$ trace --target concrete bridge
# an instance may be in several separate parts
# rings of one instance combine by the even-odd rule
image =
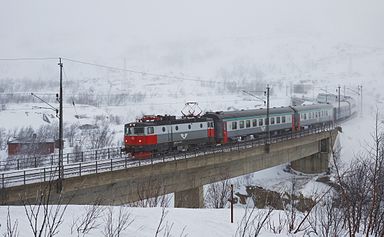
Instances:
[[[0,191],[0,200],[2,205],[19,205],[24,202],[35,203],[38,197],[49,191],[52,204],[61,197],[63,203],[78,204],[92,204],[96,202],[115,205],[128,203],[168,193],[175,193],[175,207],[185,207],[198,208],[203,206],[203,185],[243,175],[290,162],[293,169],[306,173],[314,173],[323,172],[328,169],[329,158],[338,133],[338,129],[322,129],[324,130],[309,131],[273,139],[267,150],[265,144],[261,144],[254,141],[243,142],[232,146],[215,147],[212,151],[184,159],[172,159],[161,162],[152,162],[148,165],[132,166],[127,166],[127,162],[121,169],[113,168],[111,159],[111,171],[101,172],[96,161],[96,172],[92,172],[82,176],[80,163],[80,175],[71,175],[65,176],[62,182],[62,189],[61,193],[56,193],[56,181],[46,181],[44,172],[44,181],[8,187],[4,183]]]

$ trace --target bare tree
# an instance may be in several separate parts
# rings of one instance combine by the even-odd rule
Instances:
[[[129,211],[126,207],[122,206],[119,207],[119,210],[116,221],[115,218],[114,210],[113,206],[111,206],[107,208],[107,213],[106,213],[103,221],[105,222],[104,228],[102,232],[103,236],[108,237],[117,237],[122,236],[122,232],[128,228],[133,222],[134,221],[131,217],[131,213]]]
[[[76,137],[76,133],[78,129],[78,125],[76,124],[72,124],[68,126],[64,126],[64,135],[68,140],[70,148],[71,147],[75,146],[74,145],[75,137]]]
[[[18,224],[18,220],[15,220],[13,223],[12,221],[10,213],[10,209],[8,205],[7,211],[6,226],[6,232],[2,235],[5,237],[15,237],[19,236]]]
[[[53,175],[49,178],[49,182],[38,190],[36,197],[36,200],[32,203],[26,198],[20,197],[23,204],[26,216],[32,232],[33,236],[38,237],[36,236],[42,237],[47,236],[51,237],[57,235],[59,232],[59,228],[63,221],[63,217],[66,210],[69,202],[65,204],[63,202],[63,198],[61,194],[58,194],[54,200],[51,200],[52,196],[52,190],[54,186]],[[51,203],[55,203],[55,205],[51,205]]]
[[[209,208],[224,208],[228,202],[229,198],[230,198],[231,188],[230,181],[229,183],[228,175],[222,177],[222,181],[210,184],[208,186],[205,196],[205,206]]]
[[[344,215],[337,205],[332,195],[338,195],[335,193],[323,199],[324,200],[314,207],[313,211],[308,218],[308,222],[311,228],[312,232],[318,236],[322,237],[345,236],[346,232],[344,226]]]
[[[339,168],[335,166],[337,181],[339,188],[339,205],[345,217],[345,221],[349,236],[356,236],[357,233],[362,233],[366,236],[373,235],[380,236],[384,235],[383,225],[384,211],[384,184],[383,180],[384,168],[384,147],[382,141],[383,137],[379,131],[378,116],[376,114],[376,126],[375,133],[372,135],[373,139],[373,146],[367,145],[366,156],[361,155],[351,164],[348,170],[342,173]]]
[[[168,210],[166,210],[166,206],[167,208],[169,204],[169,200],[163,199],[162,198],[161,205],[162,209],[161,214],[158,225],[157,226],[155,234],[155,237],[158,237],[162,232],[164,237],[170,237],[172,232],[172,229],[174,225],[174,223],[168,223],[170,222],[166,221],[166,217],[168,214]],[[188,234],[184,234],[186,227],[187,226],[184,226],[180,235],[182,237],[186,237],[187,235]]]
[[[254,205],[249,211],[249,206],[247,205],[244,211],[244,214],[240,222],[237,227],[235,234],[236,237],[255,236],[259,236],[260,233],[262,229],[270,218],[271,215],[274,209],[270,207],[267,209],[259,210],[258,211]]]
[[[90,138],[91,148],[94,149],[99,148],[103,148],[109,146],[111,146],[113,141],[114,136],[114,132],[110,129],[109,124],[105,119],[97,129],[93,129],[93,131],[89,134]]]
[[[281,214],[282,213],[279,213],[277,222],[273,220],[272,221],[270,217],[267,221],[268,226],[267,227],[272,233],[277,234],[281,234],[287,224],[287,219],[282,217]]]
[[[171,196],[165,194],[164,189],[158,181],[154,178],[151,177],[146,180],[146,182],[140,183],[137,186],[137,192],[139,199],[138,201],[129,204],[130,206],[143,207],[157,207],[163,205],[168,205],[168,204],[170,200]]]
[[[100,206],[100,200],[97,200],[93,205],[85,207],[85,214],[73,220],[71,227],[71,234],[72,234],[76,233],[78,237],[80,236],[84,236],[88,234],[92,231],[96,229],[100,226],[100,222],[99,224],[98,221],[101,217],[104,211],[104,208]]]

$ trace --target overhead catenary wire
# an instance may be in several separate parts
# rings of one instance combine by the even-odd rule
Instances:
[[[139,103],[141,102],[133,103],[129,103],[121,105],[105,105],[97,106],[81,104],[77,106],[83,107],[96,108],[111,108],[116,107],[120,108],[124,106],[139,105],[143,106],[160,105],[185,104],[185,101],[180,101],[179,102],[175,102],[155,103]],[[240,98],[239,99],[227,100],[214,100],[204,101],[200,101],[199,104],[203,104],[215,102],[228,102],[245,101]],[[26,108],[8,108],[4,111],[27,111],[31,110],[32,111],[38,108],[24,107]],[[63,106],[63,108],[68,109],[73,108],[72,104],[68,106]],[[45,108],[41,108],[39,109],[43,109]],[[264,106],[259,106],[262,107]]]
[[[203,80],[198,77],[194,78],[193,77],[189,77],[173,75],[157,73],[148,72],[144,71],[117,67],[115,66],[111,66],[97,63],[89,62],[82,60],[74,59],[72,58],[62,57],[60,58],[64,61],[80,64],[92,66],[111,70],[126,72],[128,72],[145,76],[150,76],[164,78],[180,80],[185,81],[190,81],[210,84],[212,83],[225,85],[229,82],[225,81]],[[61,57],[21,57],[19,58],[0,58],[0,61],[24,61],[45,60],[57,60]],[[241,91],[241,88],[238,90]]]
[[[60,58],[64,61],[80,64],[103,68],[106,69],[125,72],[129,72],[131,73],[150,76],[157,77],[187,81],[191,81],[203,83],[211,83],[224,84],[228,83],[224,81],[204,80],[198,78],[200,77],[192,78],[194,77],[189,77],[173,75],[158,73],[149,72],[138,70],[123,68],[96,63],[84,61],[84,60],[73,59],[73,58],[62,57]],[[0,58],[0,61],[36,61],[53,60],[57,60],[61,57],[20,57],[18,58]]]
[[[218,81],[206,80],[202,80],[197,78],[187,77],[172,75],[157,73],[148,72],[144,71],[130,69],[122,68],[114,66],[111,66],[100,64],[89,62],[68,58],[63,57],[62,59],[69,62],[81,64],[98,67],[117,71],[128,72],[137,74],[150,76],[157,77],[173,79],[188,81],[200,82],[205,83],[222,83],[224,84],[226,82]]]
[[[0,58],[0,61],[43,61],[52,60],[56,60],[60,57],[20,57],[18,58]]]

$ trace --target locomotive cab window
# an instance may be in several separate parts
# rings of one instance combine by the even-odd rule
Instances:
[[[134,134],[144,134],[144,127],[135,127],[134,130]]]
[[[154,127],[147,127],[147,134],[153,134],[154,132]]]

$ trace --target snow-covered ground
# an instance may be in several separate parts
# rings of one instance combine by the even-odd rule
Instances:
[[[230,209],[183,209],[165,208],[166,215],[161,226],[161,230],[158,236],[163,236],[166,231],[170,232],[171,236],[235,236],[245,212],[250,213],[253,209],[237,208],[234,209],[234,223],[230,223]],[[141,208],[123,207],[123,213],[130,213],[129,221],[134,221],[123,231],[121,236],[141,236],[145,237],[154,236],[159,225],[163,209],[161,208]],[[71,232],[71,228],[76,219],[86,214],[85,206],[68,206],[64,218],[64,222],[60,225],[58,236],[77,236],[76,231]],[[31,236],[30,228],[25,213],[24,207],[11,207],[11,218],[18,217],[18,228],[20,237]],[[103,233],[106,223],[106,214],[97,219],[97,229],[90,231],[89,236],[105,236]],[[271,221],[278,225],[278,215],[286,215],[279,211],[272,214]],[[276,234],[263,230],[261,236],[286,236],[286,234]],[[113,217],[117,219],[121,207],[112,207],[113,213]],[[0,214],[3,218],[7,216],[7,209],[1,206]],[[4,218],[0,220],[1,225],[0,230],[2,233],[6,224]],[[110,207],[103,207],[104,213],[108,212]],[[259,211],[255,209],[255,214]]]

